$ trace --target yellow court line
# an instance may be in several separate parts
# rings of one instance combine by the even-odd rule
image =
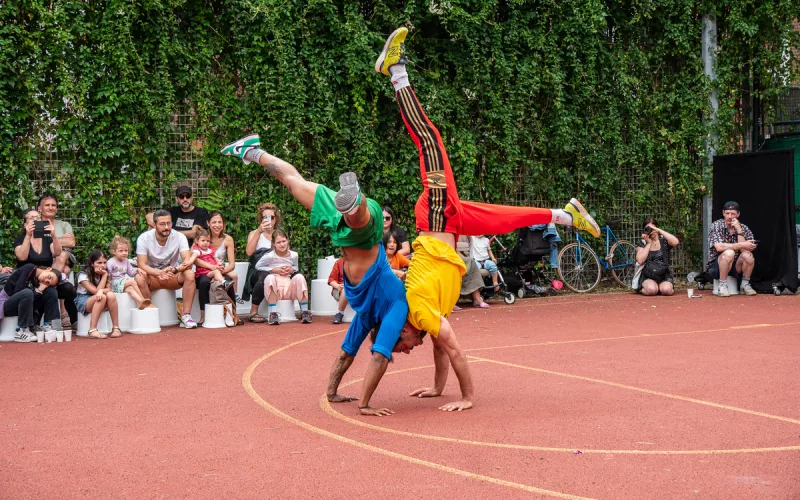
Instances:
[[[308,341],[346,331],[342,330],[300,340],[270,352],[253,362],[245,371],[242,376],[242,384],[247,394],[259,405],[274,415],[286,421],[311,432],[369,451],[410,463],[484,482],[517,489],[524,491],[558,498],[578,500],[587,500],[587,497],[572,495],[528,485],[499,479],[454,468],[402,454],[354,440],[311,425],[282,412],[267,402],[254,390],[251,380],[253,372],[263,362],[282,351]]]
[[[640,338],[682,335],[700,333],[707,333],[744,329],[800,325],[800,322],[787,322],[789,323],[769,324],[739,325],[722,328],[661,333],[647,333],[624,336],[583,339],[566,340],[562,341],[548,341],[537,343],[484,347],[465,349],[466,352],[493,350],[516,348],[545,346],[578,343],[587,343],[601,341],[632,339]]]
[[[319,403],[321,408],[328,414],[338,419],[356,426],[403,436],[468,445],[509,449],[573,453],[575,448],[548,447],[467,440],[398,430],[374,425],[348,417],[334,410],[323,393]],[[530,367],[470,356],[474,361],[498,364],[593,382],[595,382],[638,391],[721,408],[798,424],[800,421],[725,405],[644,389],[606,381]],[[734,449],[697,450],[633,450],[629,449],[615,450],[582,449],[582,453],[609,454],[673,455],[726,454],[791,451],[800,451],[800,446],[777,447]],[[387,372],[386,375],[390,375],[434,367],[430,365]],[[346,387],[360,382],[364,379],[352,380],[340,387]]]

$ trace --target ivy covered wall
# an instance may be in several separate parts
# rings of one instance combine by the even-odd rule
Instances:
[[[700,45],[701,13],[716,13],[718,24],[719,153],[740,150],[737,112],[755,70],[766,98],[779,92],[797,73],[789,48],[800,46],[791,22],[800,10],[800,0],[733,1],[649,0],[600,1],[416,0],[405,2],[359,0],[110,0],[6,0],[0,4],[0,237],[3,264],[10,260],[11,242],[19,230],[21,209],[33,204],[42,187],[63,187],[61,209],[67,219],[83,221],[76,231],[82,258],[91,247],[104,246],[117,231],[133,238],[145,228],[144,213],[162,203],[172,204],[172,185],[189,180],[203,187],[198,204],[224,210],[240,251],[260,201],[279,203],[294,245],[310,264],[312,258],[333,252],[328,237],[307,227],[308,214],[261,169],[218,155],[219,146],[246,133],[260,133],[263,148],[294,164],[307,178],[333,186],[340,172],[355,169],[372,198],[395,207],[405,228],[413,230],[412,207],[419,192],[417,153],[401,122],[390,83],[372,68],[386,35],[399,25],[408,26],[409,77],[432,121],[441,129],[463,198],[492,202],[561,204],[575,194],[589,201],[601,222],[618,216],[635,228],[643,211],[659,214],[664,226],[683,235],[694,257],[699,227],[698,202],[708,183],[701,177],[705,137],[711,132],[704,120],[710,86],[704,77]],[[176,136],[177,117],[189,114],[192,124]]]

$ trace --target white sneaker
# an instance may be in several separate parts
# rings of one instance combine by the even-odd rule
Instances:
[[[197,325],[189,314],[184,314],[181,318],[179,326],[182,328],[185,328],[190,329],[197,328]]]
[[[718,296],[721,297],[730,297],[730,293],[729,292],[727,282],[720,281],[718,291]]]
[[[30,331],[27,327],[21,329],[17,331],[14,338],[14,342],[20,342],[25,343],[32,342],[36,342],[37,340],[36,336],[30,332]]]
[[[757,293],[752,287],[749,282],[748,284],[742,286],[741,288],[742,292],[746,295],[751,296],[757,295]]]

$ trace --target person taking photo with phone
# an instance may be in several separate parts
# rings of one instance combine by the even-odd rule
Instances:
[[[14,250],[17,261],[17,269],[26,264],[49,268],[53,266],[56,258],[63,252],[59,239],[56,235],[56,229],[52,222],[42,219],[41,215],[35,208],[24,213],[22,230],[14,242]],[[61,319],[63,329],[71,329],[71,324],[77,322],[77,309],[74,303],[76,293],[75,286],[67,280],[57,280],[58,284],[56,288],[58,298],[63,300],[68,315]]]
[[[709,259],[705,270],[712,278],[719,280],[719,297],[730,297],[727,281],[729,275],[742,278],[740,288],[745,295],[756,295],[756,291],[751,287],[750,280],[755,264],[754,252],[758,243],[750,229],[739,221],[740,207],[736,201],[728,201],[723,206],[722,214],[723,218],[716,221],[711,225],[708,238],[709,248]]]

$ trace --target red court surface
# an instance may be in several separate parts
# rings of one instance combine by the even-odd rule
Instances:
[[[633,295],[594,295],[533,299],[483,310],[466,309],[451,316],[461,344],[468,352],[477,395],[475,408],[461,413],[442,413],[437,406],[460,395],[452,371],[444,396],[432,400],[407,397],[408,390],[433,383],[432,352],[428,339],[410,355],[399,354],[373,397],[373,404],[393,408],[393,417],[359,417],[355,403],[329,405],[324,397],[329,371],[347,325],[330,325],[330,318],[317,317],[312,325],[251,326],[225,330],[166,330],[160,334],[97,341],[82,339],[60,344],[0,344],[0,369],[3,379],[0,407],[0,498],[348,498],[535,498],[662,499],[667,498],[798,499],[800,490],[800,296],[714,297],[707,293],[703,299],[641,297]],[[345,377],[341,394],[358,394],[369,356],[366,344]]]

